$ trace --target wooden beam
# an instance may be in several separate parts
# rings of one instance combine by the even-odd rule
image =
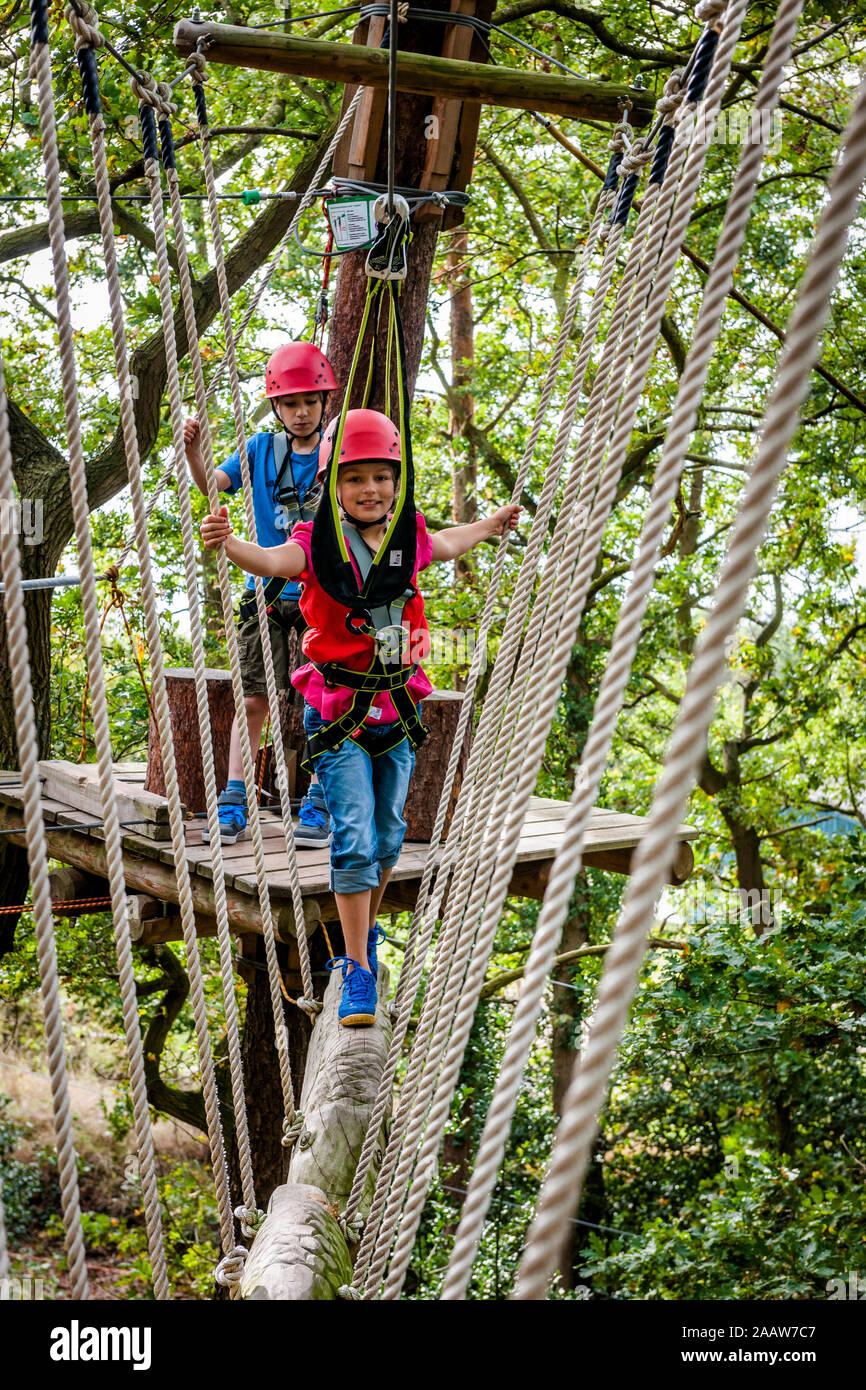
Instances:
[[[96,910],[92,907],[79,905],[89,901],[110,896],[110,888],[107,880],[84,872],[68,865],[51,870],[49,874],[49,884],[53,908],[55,915],[72,918]],[[58,904],[64,904],[64,908],[58,909]]]
[[[165,902],[178,902],[178,887],[174,868],[138,852],[130,842],[134,837],[124,836],[124,871],[127,887],[131,892],[145,894]],[[50,834],[49,847],[53,859],[70,863],[90,873],[107,879],[107,860],[104,842],[86,833],[71,828]],[[227,888],[227,900],[230,929],[236,933],[251,932],[263,934],[262,918],[257,897]],[[216,918],[213,883],[191,872],[190,883],[198,927],[203,929],[202,934],[209,934],[209,921]],[[271,899],[277,937],[287,943],[296,934],[291,902],[284,899]],[[21,808],[0,804],[0,829],[21,827]],[[311,934],[321,916],[317,899],[308,896],[304,901],[305,926],[307,935]],[[159,940],[181,939],[179,919],[150,919],[161,923]],[[27,847],[26,834],[22,830],[8,836],[12,842]],[[138,942],[146,944],[150,923],[144,922]]]
[[[615,123],[619,119],[623,102],[631,102],[630,121],[637,129],[648,125],[653,113],[653,97],[646,91],[588,79],[482,64],[400,51],[397,56],[397,89],[435,97],[447,93],[450,100],[466,100],[575,118]],[[182,56],[194,51],[200,39],[209,62],[311,77],[320,80],[382,88],[388,83],[388,53],[364,46],[294,38],[286,35],[231,26],[181,20],[174,31],[175,48]]]
[[[279,1301],[336,1300],[340,1286],[351,1282],[351,1257],[337,1219],[348,1199],[391,1042],[392,1026],[387,1004],[389,978],[387,968],[381,963],[375,1026],[367,1028],[343,1028],[338,1017],[342,988],[341,975],[332,976],[310,1041],[298,1109],[305,1126],[292,1150],[287,1183],[274,1190],[266,1218],[255,1239],[240,1282],[243,1299]],[[362,1221],[367,1217],[387,1141],[390,1107],[383,1119],[358,1214]]]

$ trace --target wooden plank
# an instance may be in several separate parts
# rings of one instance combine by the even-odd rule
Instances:
[[[654,99],[648,91],[559,74],[550,74],[399,51],[397,57],[397,89],[435,97],[447,90],[450,98],[614,123],[619,119],[623,102],[631,102],[630,122],[638,129],[647,125],[652,117]],[[174,41],[178,53],[189,54],[201,40],[209,62],[313,77],[321,80],[379,88],[387,87],[389,53],[357,44],[340,44],[230,26],[181,20],[175,28]]]
[[[88,812],[92,819],[103,819],[102,798],[96,765],[77,764],[64,760],[52,760],[39,762],[39,771],[43,781],[43,797],[63,801],[69,807]],[[145,837],[164,841],[170,837],[168,806],[165,798],[114,779],[118,816],[121,821],[142,821],[138,831]]]

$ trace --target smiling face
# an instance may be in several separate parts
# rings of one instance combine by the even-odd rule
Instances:
[[[341,465],[338,472],[337,493],[340,504],[349,515],[364,520],[375,520],[391,510],[396,494],[396,480],[393,466],[390,462],[373,460]]]
[[[306,438],[319,429],[323,413],[323,398],[319,392],[305,392],[278,397],[274,402],[274,407],[280,419],[290,434],[298,438]]]

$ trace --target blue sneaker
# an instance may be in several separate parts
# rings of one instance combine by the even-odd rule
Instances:
[[[327,848],[331,841],[330,820],[321,791],[314,785],[304,798],[299,809],[294,835],[296,848]]]
[[[371,972],[365,969],[349,957],[344,956],[335,958],[327,962],[327,969],[343,968],[342,996],[338,1014],[341,1025],[346,1027],[371,1026],[375,1023],[377,1000],[376,982]]]
[[[385,931],[376,923],[369,931],[367,941],[367,955],[369,967],[374,979],[378,981],[378,969],[377,944],[388,940]]]
[[[222,844],[232,844],[245,837],[247,824],[247,812],[246,795],[244,790],[239,791],[232,787],[228,787],[218,797],[220,836]],[[206,844],[210,842],[210,829],[204,828],[201,841]]]

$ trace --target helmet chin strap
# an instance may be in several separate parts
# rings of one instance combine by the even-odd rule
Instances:
[[[364,520],[357,518],[342,507],[343,513],[346,519],[360,532],[380,525],[387,520],[388,514],[387,510],[380,518],[369,520]]]
[[[291,446],[291,442],[296,439],[304,441],[308,440],[317,433],[321,435],[321,425],[324,414],[325,406],[324,398],[321,401],[320,420],[306,435],[294,434],[284,422],[278,410],[274,399],[272,397],[271,402],[272,412],[278,423],[283,429],[288,437]]]

